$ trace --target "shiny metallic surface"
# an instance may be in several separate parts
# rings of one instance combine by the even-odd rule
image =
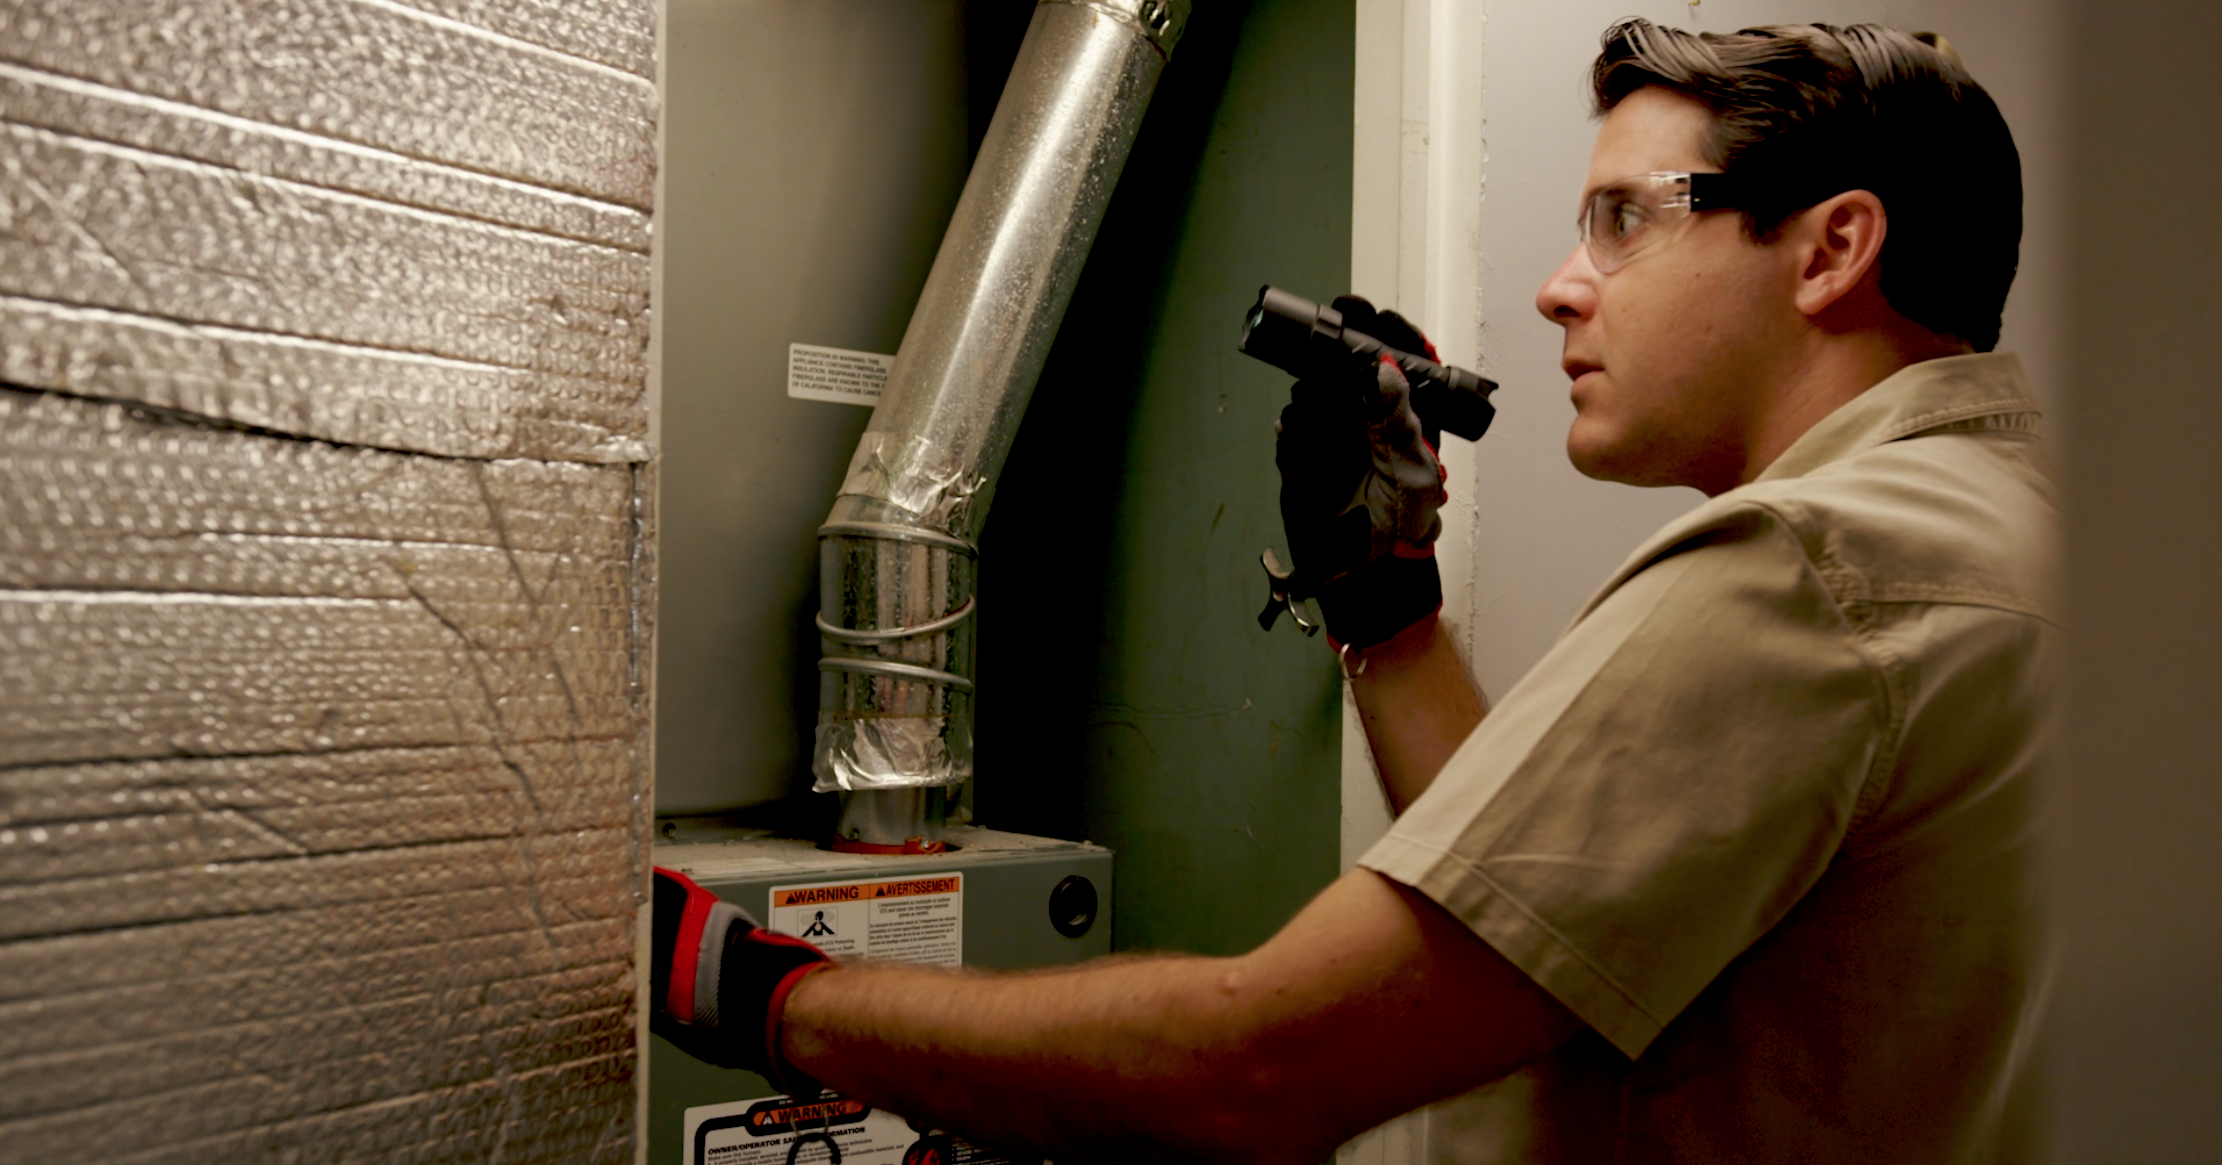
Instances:
[[[643,210],[614,202],[561,193],[464,168],[251,121],[178,102],[0,62],[0,109],[9,121],[83,139],[156,152],[169,158],[204,163],[231,171],[300,183],[306,186],[519,227],[546,234],[645,254],[649,244],[649,215]]]
[[[992,485],[1040,372],[1166,57],[1157,41],[1141,32],[1137,3],[1076,3],[1048,0],[1038,7],[880,399],[839,492],[888,501],[927,527],[976,540]],[[1187,8],[1177,3],[1160,39],[1177,39]]]
[[[139,402],[248,425],[338,441],[456,456],[528,456],[618,462],[644,459],[648,255],[632,250],[238,171],[65,132],[0,122],[0,381]],[[473,211],[495,213],[501,200],[470,197],[495,188],[458,181],[430,191]],[[444,179],[444,172],[389,158],[371,172]],[[125,118],[86,116],[78,129],[114,128]],[[303,162],[295,171],[325,177],[346,167]],[[263,156],[244,145],[230,157],[246,164]],[[137,111],[130,101],[105,101],[98,109]],[[621,217],[598,223],[624,235]],[[315,157],[359,158],[344,149]]]
[[[866,792],[842,792],[832,847],[839,851],[844,845],[859,847],[864,852],[885,852],[890,847],[900,847],[911,853],[935,853],[946,845],[950,834],[948,818],[956,790],[946,786],[885,789]]]
[[[821,636],[846,643],[867,644],[881,644],[899,640],[939,634],[972,617],[976,610],[976,601],[969,599],[954,612],[920,625],[869,631],[858,631],[836,627],[826,622],[822,614],[816,617],[816,623]],[[826,660],[827,665],[840,661]]]
[[[821,622],[857,634],[916,627],[949,617],[972,602],[971,559],[992,491],[1154,87],[1189,13],[1185,0],[1042,0],[1031,24],[877,406],[853,456],[821,540]],[[813,761],[819,792],[957,785],[971,774],[970,695],[956,687],[829,671],[822,677],[819,729]],[[907,637],[875,654],[971,676],[969,623],[929,640]],[[922,549],[918,537],[864,536],[844,528],[859,521],[950,538],[962,549]],[[862,655],[866,648],[852,637],[822,639],[829,657]]]
[[[1052,0],[1057,2],[1092,8],[1100,14],[1130,25],[1156,48],[1160,56],[1168,59],[1184,31],[1191,6],[1185,0]]]
[[[635,926],[645,881],[655,540],[646,357],[655,119],[653,0],[169,0],[27,0],[0,6],[0,682],[0,1154],[10,1160],[631,1162],[637,1137]]]
[[[941,684],[966,692],[973,690],[973,684],[969,679],[949,672],[887,660],[844,658],[822,658],[819,665],[820,671],[921,680]]]
[[[632,0],[409,0],[409,7],[496,35],[600,63],[647,79],[655,76],[656,30],[640,19],[640,6]]]
[[[495,10],[495,4],[444,3],[417,7],[391,0],[11,0],[0,12],[0,44],[12,65],[195,107],[230,117],[461,168],[647,211],[652,203],[657,95],[649,71],[634,72],[439,15],[430,8]],[[631,0],[604,0],[583,10],[626,27],[636,64],[650,6]],[[552,40],[602,41],[591,28],[572,18]]]
[[[629,676],[633,587],[632,467],[429,458],[166,423],[117,405],[0,389],[0,640],[7,644],[0,696],[9,724],[0,737],[0,766],[128,758],[623,737],[637,715]]]
[[[821,626],[836,630],[821,636],[819,719],[814,746],[815,791],[823,793],[953,786],[972,776],[972,693],[974,552],[947,535],[915,540],[885,537],[884,503],[844,497],[820,539]]]
[[[818,532],[821,536],[834,535],[857,536],[927,544],[970,553],[977,549],[969,541],[926,529],[887,522],[847,520],[843,521],[830,521],[820,526]]]

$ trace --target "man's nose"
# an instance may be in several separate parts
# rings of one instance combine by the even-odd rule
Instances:
[[[1595,304],[1594,270],[1587,260],[1585,247],[1577,242],[1567,257],[1539,289],[1535,302],[1537,311],[1550,321],[1565,326],[1592,314]]]

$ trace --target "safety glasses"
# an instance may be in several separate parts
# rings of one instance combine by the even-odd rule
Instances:
[[[1641,253],[1678,235],[1694,213],[1734,208],[1735,179],[1727,174],[1662,171],[1622,178],[1592,193],[1578,220],[1578,229],[1595,267],[1601,274],[1614,272]]]

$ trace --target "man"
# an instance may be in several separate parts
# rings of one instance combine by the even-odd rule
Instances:
[[[767,1070],[790,1089],[826,1085],[995,1144],[1038,1147],[1061,1160],[1119,1156],[1318,1161],[1349,1136],[1415,1106],[1477,1088],[1454,1158],[1478,1161],[1985,1161],[2026,1156],[2025,1089],[2037,997],[2031,803],[2053,633],[2039,600],[2054,521],[2019,365],[1993,349],[2021,229],[2018,159],[1995,107],[1944,46],[1881,28],[1786,27],[1699,38],[1631,20],[1609,31],[1593,77],[1601,124],[1581,202],[1582,241],[1538,294],[1538,310],[1563,327],[1575,414],[1567,452],[1585,474],[1642,485],[1691,484],[1712,499],[1652,538],[1607,582],[1550,654],[1488,714],[1435,618],[1436,466],[1394,375],[1369,369],[1297,387],[1280,436],[1284,515],[1298,566],[1311,569],[1398,822],[1387,837],[1262,948],[1236,959],[1141,957],[1018,976],[825,963],[806,943],[752,930],[674,876],[658,875],[658,1027],[706,1055]],[[1366,322],[1412,346],[1425,343],[1387,314]]]

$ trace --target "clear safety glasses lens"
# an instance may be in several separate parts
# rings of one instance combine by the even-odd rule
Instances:
[[[1658,172],[1621,179],[1592,194],[1577,225],[1596,269],[1602,273],[1617,271],[1640,252],[1672,236],[1691,214],[1691,174],[1683,172]]]

